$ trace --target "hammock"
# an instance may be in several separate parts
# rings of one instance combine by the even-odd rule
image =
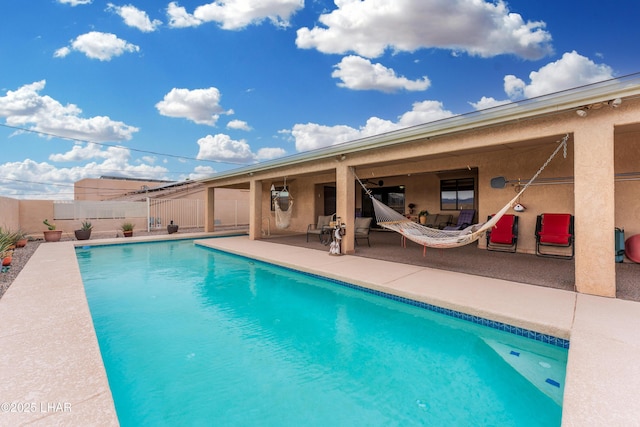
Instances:
[[[477,240],[488,230],[495,226],[500,219],[510,208],[516,204],[523,193],[533,182],[561,149],[564,148],[564,155],[566,159],[567,142],[569,135],[567,134],[556,149],[542,166],[514,197],[487,222],[472,225],[462,230],[443,230],[427,227],[413,221],[374,198],[370,192],[356,175],[356,178],[372,201],[377,223],[382,227],[399,233],[408,239],[426,247],[439,248],[452,248],[469,244]]]
[[[283,190],[279,192],[277,197],[274,202],[275,206],[275,211],[276,227],[279,229],[284,229],[289,228],[292,214],[293,199],[290,195],[288,190],[286,186],[286,179],[285,184]],[[282,197],[287,197],[289,200],[289,204],[286,210],[282,210],[278,199]]]

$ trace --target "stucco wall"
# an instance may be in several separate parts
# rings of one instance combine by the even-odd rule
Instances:
[[[20,200],[20,227],[27,233],[35,237],[41,237],[41,232],[48,228],[43,224],[43,220],[48,219],[49,221],[57,223],[54,219],[54,214],[53,201],[49,200]],[[63,229],[61,223],[59,229]]]
[[[615,172],[617,176],[615,186],[615,222],[617,227],[624,228],[626,237],[640,233],[640,132],[626,132],[621,134],[616,138],[615,147]],[[623,176],[620,174],[628,174],[636,172],[635,176]]]
[[[4,230],[10,230],[14,231],[20,228],[19,215],[19,200],[5,197],[0,197],[0,227]]]
[[[34,238],[43,238],[42,232],[48,228],[43,223],[43,219],[48,219],[50,223],[54,223],[57,230],[62,230],[65,237],[74,238],[74,231],[81,228],[82,220],[62,220],[54,218],[54,212],[53,201],[49,200],[19,200],[20,211],[19,226],[23,230],[29,235]],[[147,225],[146,218],[110,219],[91,220],[93,227],[92,237],[115,237],[117,233],[121,231],[121,224],[126,221],[134,223],[136,230],[146,230]]]

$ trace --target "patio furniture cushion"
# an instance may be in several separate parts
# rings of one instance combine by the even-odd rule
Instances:
[[[558,213],[545,213],[537,216],[535,238],[536,236],[536,255],[541,256],[554,257],[568,259],[572,259],[575,253],[574,238],[574,218],[572,214]],[[552,253],[548,251],[543,252],[540,247],[543,246],[570,247],[572,252],[568,254]]]
[[[487,250],[509,252],[516,252],[517,247],[518,229],[518,216],[511,214],[504,214],[498,221],[494,227],[487,232]],[[493,215],[488,217],[489,221],[493,216]]]
[[[444,227],[445,230],[461,230],[469,226],[474,223],[475,209],[462,209],[458,217],[456,225]]]

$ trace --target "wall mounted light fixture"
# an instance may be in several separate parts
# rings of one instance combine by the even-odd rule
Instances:
[[[607,101],[594,103],[583,106],[576,110],[576,114],[581,117],[585,117],[588,115],[588,111],[592,110],[596,110],[601,108],[604,106],[608,106],[611,108],[618,108],[622,103],[622,98],[617,98]]]
[[[609,106],[613,108],[617,108],[621,105],[622,101],[622,99],[621,98],[617,98],[610,101],[609,102]]]

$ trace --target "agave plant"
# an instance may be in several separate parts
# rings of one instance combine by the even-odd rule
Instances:
[[[13,238],[10,233],[4,232],[0,232],[0,264],[2,263],[1,261],[8,253],[10,249],[14,244]]]

